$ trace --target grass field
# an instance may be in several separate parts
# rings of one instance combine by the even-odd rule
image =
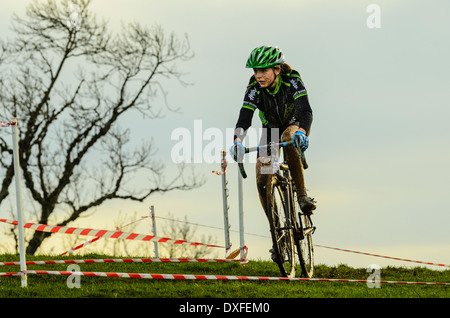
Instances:
[[[70,276],[28,274],[28,287],[20,288],[20,277],[0,277],[0,298],[171,298],[246,298],[288,298],[292,299],[305,298],[450,298],[450,286],[432,285],[410,285],[386,283],[380,284],[380,288],[369,288],[365,282],[291,281],[248,281],[182,280],[122,278],[80,276],[79,288],[68,288],[67,281]],[[251,276],[279,276],[278,268],[274,263],[263,261],[250,261],[244,267],[237,262],[229,263],[110,263],[78,264],[80,271],[95,272],[152,273]],[[410,268],[394,267],[381,268],[381,281],[435,282],[450,283],[450,270],[432,270],[421,267]],[[317,264],[315,271],[315,278],[366,280],[370,274],[363,268],[353,268],[343,265],[332,267]],[[48,264],[44,265],[28,265],[28,270],[48,270],[67,271],[68,264]],[[0,266],[0,272],[10,272],[19,271],[19,266]],[[28,256],[27,260],[44,260],[61,259],[61,257]],[[18,261],[18,255],[0,255],[0,261]],[[83,255],[82,259],[118,258],[105,255]],[[81,259],[73,256],[69,259]]]

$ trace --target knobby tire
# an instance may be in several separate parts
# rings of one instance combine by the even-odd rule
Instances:
[[[295,207],[293,216],[296,217],[296,223],[298,226],[298,231],[303,232],[296,236],[295,244],[297,249],[298,254],[299,262],[302,272],[302,277],[308,278],[312,278],[314,273],[314,252],[312,240],[312,234],[314,233],[313,226],[311,221],[310,214],[304,213],[301,211],[296,191],[293,191],[294,197],[294,207]]]
[[[279,268],[282,276],[289,277],[295,277],[296,267],[296,258],[294,236],[290,218],[285,217],[290,215],[285,212],[286,205],[285,205],[287,198],[284,197],[283,191],[276,174],[269,178],[266,188],[267,204],[267,211],[275,257],[276,257],[275,261]]]

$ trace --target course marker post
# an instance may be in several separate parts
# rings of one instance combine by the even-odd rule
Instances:
[[[10,123],[13,131],[12,135],[13,149],[13,156],[15,176],[16,194],[16,199],[18,219],[19,246],[20,259],[21,279],[21,287],[27,287],[27,275],[25,271],[27,270],[24,243],[23,211],[22,206],[22,198],[21,185],[19,156],[18,137],[18,123],[17,118],[14,118],[14,122]]]
[[[228,192],[227,185],[228,183],[226,179],[226,169],[227,165],[226,156],[226,151],[222,149],[222,158],[221,163],[222,173],[221,171],[222,177],[222,191],[223,203],[224,223],[225,245],[226,249],[226,253],[227,255],[231,247],[229,232],[230,225],[229,224],[228,212],[229,208],[227,199],[228,197]]]
[[[241,262],[245,262],[246,255],[245,251],[244,234],[244,221],[243,200],[243,178],[239,170],[238,171],[238,190],[239,212],[239,221],[240,243],[240,258]]]
[[[152,228],[153,234],[155,237],[157,236],[156,227],[155,212],[153,204],[150,208],[151,212],[152,224]],[[159,258],[158,248],[158,244],[155,240],[154,242],[154,246],[155,258]]]
[[[235,252],[230,251],[232,245],[230,239],[229,231],[230,229],[228,213],[229,212],[228,199],[229,194],[227,186],[228,182],[226,178],[226,172],[227,164],[226,156],[227,152],[223,149],[221,153],[222,154],[221,163],[221,171],[217,170],[211,172],[215,174],[222,176],[222,201],[223,205],[224,223],[225,247],[226,251],[225,252],[225,258],[233,258],[238,254],[234,255]]]

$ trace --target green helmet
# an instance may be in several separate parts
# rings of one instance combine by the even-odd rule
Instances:
[[[278,47],[266,46],[261,46],[254,49],[251,53],[248,59],[246,64],[246,68],[267,68],[275,66],[284,63],[284,55]]]

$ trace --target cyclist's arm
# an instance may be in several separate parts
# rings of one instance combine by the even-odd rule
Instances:
[[[296,110],[295,116],[297,120],[296,124],[302,129],[305,134],[309,135],[310,130],[313,118],[312,108],[310,106],[307,92],[300,78],[295,78],[297,88],[294,92],[294,99],[295,101],[294,106]]]
[[[241,143],[246,134],[247,129],[251,126],[252,119],[254,111],[248,108],[242,107],[240,111],[239,117],[235,127],[235,131],[234,136],[235,142],[236,142],[238,138]]]
[[[246,134],[247,129],[251,126],[253,116],[254,112],[258,107],[259,98],[258,97],[258,91],[256,87],[249,85],[246,90],[243,102],[235,128],[234,140],[237,141],[242,142]],[[253,77],[250,80],[250,84],[254,80]]]

